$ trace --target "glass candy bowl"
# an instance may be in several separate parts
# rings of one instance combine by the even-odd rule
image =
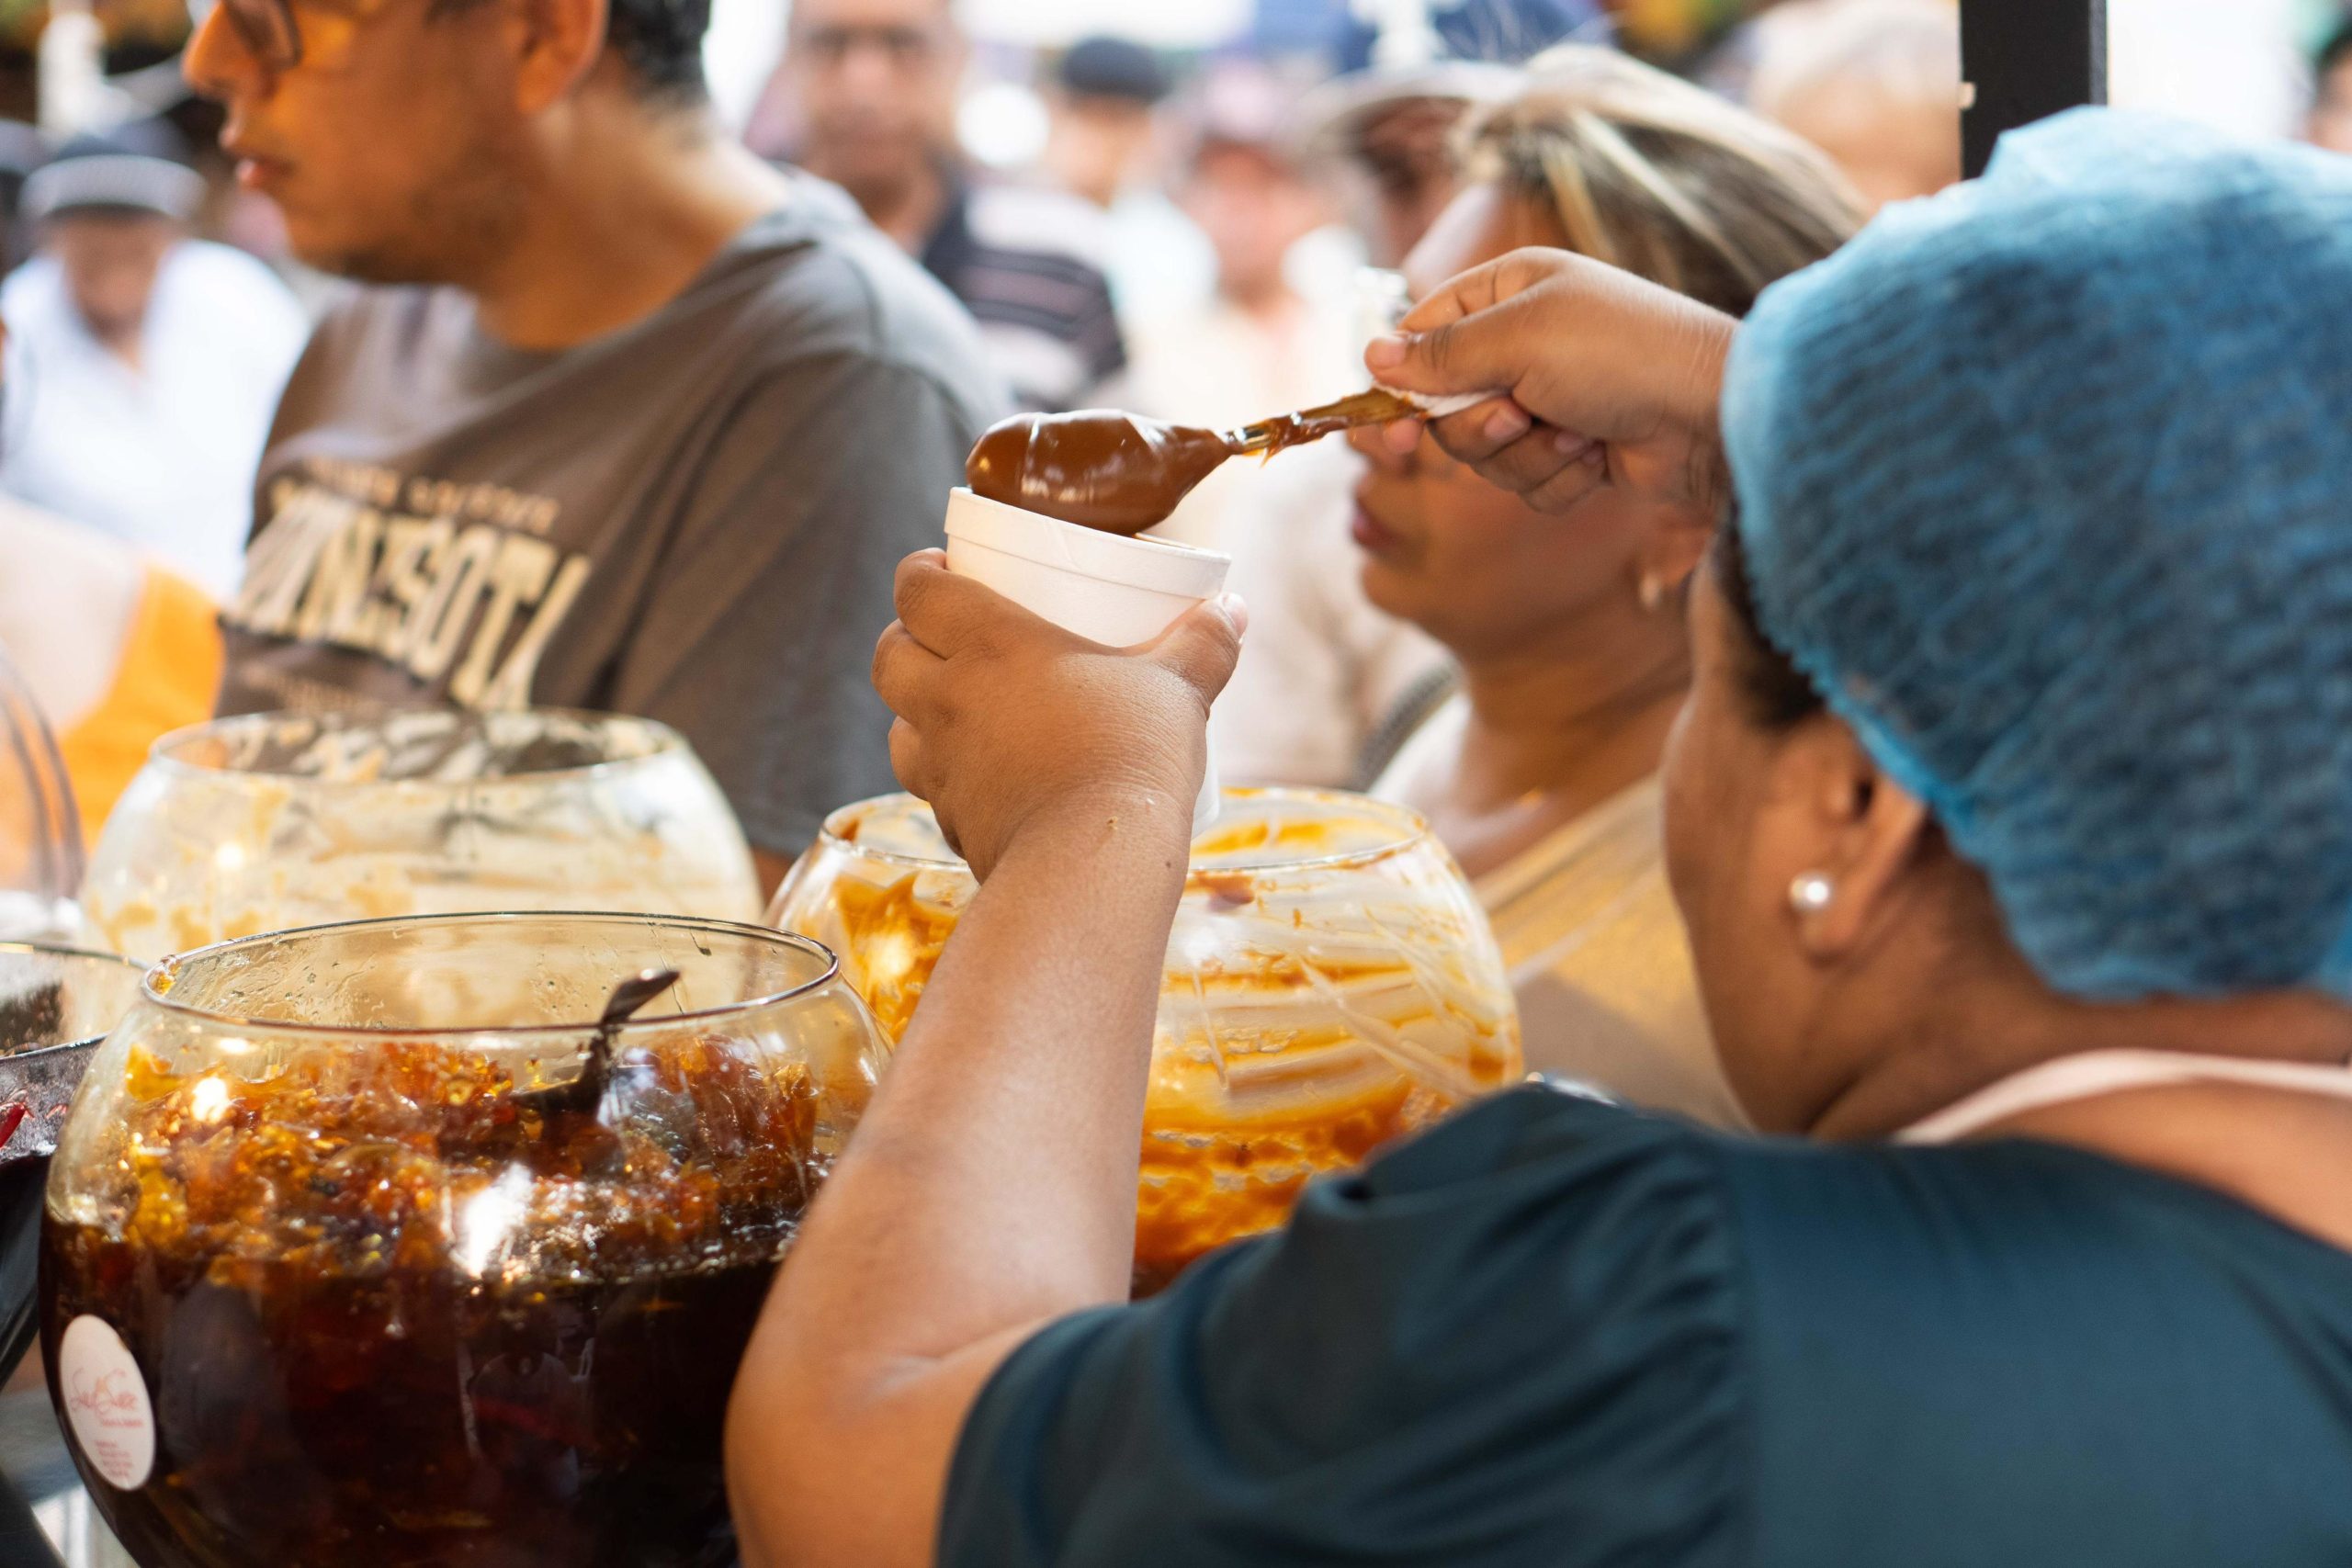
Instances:
[[[144,1568],[250,1568],[254,1565],[664,1568],[733,1561],[720,1464],[724,1404],[775,1269],[871,1088],[884,1046],[868,1013],[819,945],[752,927],[639,916],[460,916],[370,922],[249,939],[165,964],[93,1062],[52,1163],[42,1242],[42,1336],[53,1400],[101,1513]],[[603,1094],[576,1094],[613,987],[650,968],[677,971],[677,983],[611,1033]]]
[[[0,649],[0,940],[86,945],[90,938],[74,898],[85,873],[83,830],[72,785],[52,733],[24,682]]]
[[[0,942],[0,1384],[4,1386],[35,1336],[37,1276],[43,1194],[52,1153],[78,1083],[99,1043],[130,1010],[141,995],[141,970],[116,957]]]
[[[1171,935],[1159,1011],[1139,1200],[1136,1290],[1149,1294],[1217,1244],[1279,1225],[1309,1178],[1357,1165],[1381,1144],[1430,1124],[1465,1100],[1515,1080],[1522,1072],[1515,1006],[1490,930],[1461,872],[1416,816],[1399,808],[1334,792],[1227,791],[1224,815],[1193,846],[1191,874]],[[921,802],[900,795],[838,811],[779,893],[770,922],[827,942],[894,1041],[908,1026],[942,948],[978,886]]]
[[[141,962],[253,934],[365,919],[514,909],[611,909],[735,919],[756,917],[760,895],[748,848],[728,802],[685,741],[662,725],[632,718],[545,710],[477,715],[439,708],[357,716],[248,716],[167,736],[109,818],[84,886],[84,909],[109,946]]]

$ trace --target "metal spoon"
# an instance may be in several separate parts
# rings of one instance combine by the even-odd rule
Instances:
[[[682,977],[676,970],[650,968],[623,980],[615,988],[600,1018],[581,1076],[565,1085],[517,1093],[512,1098],[518,1111],[537,1111],[546,1126],[563,1114],[593,1115],[603,1100],[610,1076],[612,1047],[621,1026],[646,1005],[670,989]]]

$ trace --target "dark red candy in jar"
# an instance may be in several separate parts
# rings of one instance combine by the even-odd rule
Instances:
[[[776,1264],[870,1089],[883,1046],[868,1015],[820,945],[725,923],[644,917],[526,915],[390,920],[254,939],[175,960],[103,1049],[60,1148],[44,1227],[43,1337],[58,1412],[100,1512],[142,1565],[697,1568],[733,1562],[720,1458],[726,1401]],[[615,982],[650,967],[679,971],[679,983],[613,1034],[605,1091],[593,1110],[546,1111],[586,1064],[595,1020]]]

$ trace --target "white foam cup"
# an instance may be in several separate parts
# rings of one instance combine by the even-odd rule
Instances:
[[[1193,606],[1222,592],[1231,563],[1227,555],[1157,540],[1106,534],[992,501],[962,488],[952,491],[946,516],[948,569],[974,579],[1064,629],[1105,646],[1125,648],[1154,639]],[[1218,771],[1213,743],[1193,818],[1196,835],[1215,821],[1220,802]]]

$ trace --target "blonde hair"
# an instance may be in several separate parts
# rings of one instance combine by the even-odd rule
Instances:
[[[1532,62],[1527,84],[1512,99],[1479,116],[1467,130],[1467,177],[1539,209],[1557,226],[1568,249],[1625,269],[1735,315],[1744,316],[1768,285],[1831,254],[1861,225],[1863,210],[1843,177],[1824,155],[1792,133],[1687,83],[1608,50],[1567,44]]]

